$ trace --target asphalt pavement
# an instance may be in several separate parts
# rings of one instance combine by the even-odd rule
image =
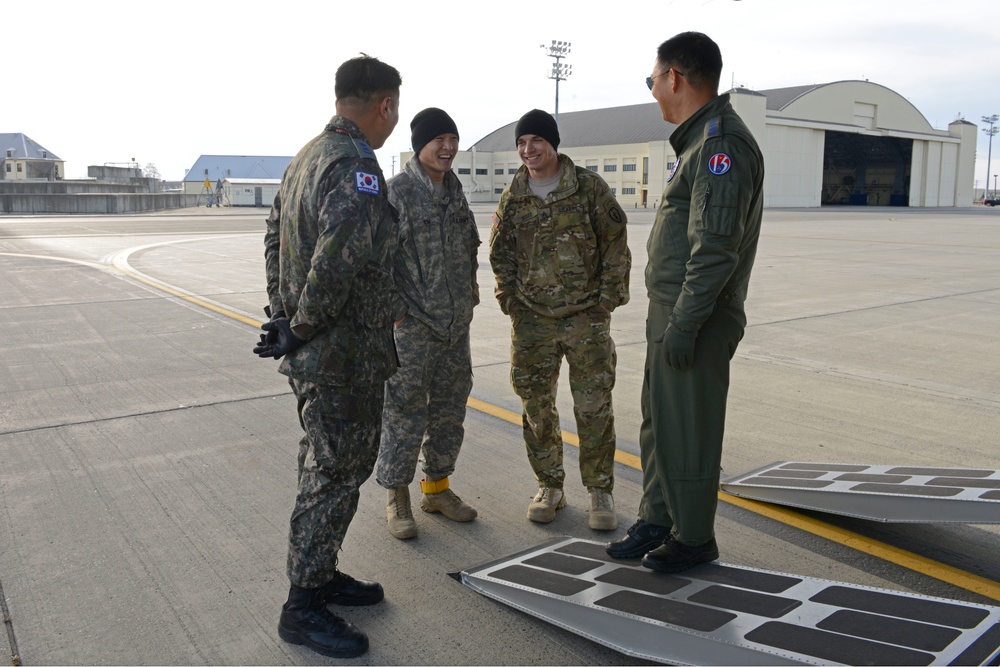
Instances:
[[[0,216],[0,318],[5,334],[0,356],[0,655],[14,664],[328,664],[336,662],[279,640],[275,624],[288,588],[284,570],[299,431],[292,394],[275,365],[251,354],[264,304],[263,209],[197,209],[136,216]],[[1000,209],[855,208],[767,211],[747,306],[749,326],[734,360],[723,466],[726,477],[782,460],[997,469],[1000,414]],[[509,323],[494,301],[486,247],[492,205],[474,205],[482,239],[479,278],[483,297],[472,330],[475,383],[466,422],[466,440],[451,487],[480,511],[476,521],[462,525],[418,512],[419,538],[398,542],[385,530],[385,491],[369,479],[340,557],[343,571],[383,583],[387,600],[373,607],[342,611],[371,637],[371,651],[350,664],[629,664],[635,660],[475,593],[448,575],[563,535],[598,540],[619,538],[635,518],[642,487],[636,461],[646,302],[642,279],[652,210],[629,210],[632,299],[612,316],[619,368],[614,396],[620,464],[616,468],[617,531],[601,534],[587,528],[587,494],[579,480],[569,386],[561,379],[559,406],[566,432],[567,506],[549,526],[530,523],[524,515],[536,488],[521,442],[518,400],[509,386]],[[887,524],[807,512],[786,514],[721,498],[717,528],[722,562],[983,604],[1000,605],[1000,524]]]

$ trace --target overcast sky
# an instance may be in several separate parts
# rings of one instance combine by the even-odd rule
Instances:
[[[334,114],[333,78],[339,64],[363,51],[399,68],[403,78],[400,124],[378,155],[387,176],[398,166],[398,154],[410,148],[409,122],[420,109],[434,105],[449,111],[460,129],[462,150],[532,108],[554,109],[555,82],[547,78],[553,60],[539,47],[556,39],[571,42],[572,75],[560,84],[560,113],[653,101],[643,81],[651,72],[657,44],[680,31],[702,30],[720,44],[724,61],[722,89],[735,85],[763,89],[863,79],[888,87],[912,102],[936,130],[961,117],[980,126],[975,180],[980,188],[986,174],[987,140],[980,117],[1000,113],[1000,36],[995,8],[988,2],[965,0],[659,0],[552,2],[539,0],[399,1],[348,3],[341,0],[220,0],[160,2],[97,0],[1,1],[3,66],[0,70],[0,132],[23,132],[65,161],[67,178],[85,178],[88,165],[135,162],[155,165],[163,179],[180,180],[201,154],[294,155]],[[1000,173],[1000,136],[996,137],[990,172]]]

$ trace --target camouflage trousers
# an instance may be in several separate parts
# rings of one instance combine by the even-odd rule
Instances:
[[[567,361],[580,449],[579,464],[584,486],[612,490],[614,483],[614,457],[616,442],[611,394],[615,383],[616,351],[610,332],[610,316],[599,308],[593,308],[562,318],[553,318],[540,315],[520,304],[512,308],[511,380],[514,391],[523,401],[522,425],[528,458],[540,487],[563,488],[565,477],[560,419],[556,405],[557,384],[563,357]]]
[[[384,390],[384,385],[348,387],[324,386],[293,378],[289,381],[297,398],[299,419],[305,435],[300,439],[297,494],[290,522],[287,574],[292,584],[306,589],[322,586],[333,578],[341,545],[358,506],[360,485],[370,476],[376,461]]]
[[[466,403],[472,388],[471,350],[468,326],[452,340],[444,341],[435,336],[427,326],[415,318],[407,317],[395,330],[395,340],[401,368],[387,381],[379,458],[376,479],[379,485],[388,489],[407,486],[412,482],[421,453],[423,473],[430,480],[440,480],[453,474],[463,440]]]

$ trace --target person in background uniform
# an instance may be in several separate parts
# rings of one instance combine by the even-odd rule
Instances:
[[[627,302],[631,257],[626,238],[626,217],[603,178],[557,153],[560,138],[556,122],[549,113],[535,109],[522,116],[515,128],[516,147],[523,164],[503,193],[493,218],[489,256],[496,279],[495,293],[502,311],[512,319],[511,382],[523,405],[522,423],[528,458],[540,489],[528,507],[529,520],[548,523],[566,503],[564,492],[563,442],[556,404],[557,379],[564,356],[569,364],[569,379],[580,443],[580,476],[590,495],[589,527],[595,530],[613,530],[618,525],[613,503],[615,436],[612,395],[615,378],[616,354],[610,331],[611,311]]]
[[[728,94],[717,95],[723,60],[718,46],[704,34],[685,31],[660,44],[652,74],[646,81],[661,109],[663,120],[678,125],[668,139],[677,157],[668,179],[647,244],[648,256],[645,278],[649,299],[646,333],[647,347],[641,402],[640,448],[643,473],[643,493],[637,520],[624,539],[609,544],[606,551],[615,558],[642,558],[643,566],[662,572],[676,572],[719,558],[714,529],[731,359],[747,325],[743,306],[757,247],[762,216],[763,157],[753,136],[731,105]]]
[[[394,330],[401,369],[387,381],[379,459],[376,475],[377,483],[388,490],[387,521],[389,533],[400,540],[417,536],[417,526],[412,513],[408,486],[413,480],[418,460],[423,453],[422,509],[462,523],[473,520],[478,512],[448,488],[463,440],[466,403],[472,388],[470,329],[474,306],[479,303],[477,251],[480,241],[475,221],[452,165],[458,150],[459,134],[454,120],[442,109],[430,108],[420,111],[410,124],[413,155],[400,174],[388,181],[389,198],[400,217],[399,245],[395,265],[397,284],[407,306],[407,316]]]
[[[336,114],[322,132],[302,148],[286,169],[266,225],[265,260],[270,316],[255,354],[282,360],[278,370],[289,377],[304,434],[299,445],[297,495],[291,517],[287,563],[290,590],[280,616],[278,631],[283,641],[304,645],[323,655],[341,658],[358,656],[369,648],[365,633],[329,610],[326,605],[369,605],[383,600],[383,589],[378,583],[355,579],[337,570],[338,554],[358,505],[360,485],[370,476],[377,458],[385,380],[397,370],[392,324],[406,313],[395,286],[391,269],[399,231],[373,149],[383,145],[397,123],[401,77],[396,69],[365,54],[341,64],[335,76]]]

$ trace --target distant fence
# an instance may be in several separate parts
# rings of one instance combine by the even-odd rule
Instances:
[[[0,214],[118,214],[175,209],[197,206],[199,196],[178,192],[167,193],[86,193],[34,194],[22,193],[0,194]]]

